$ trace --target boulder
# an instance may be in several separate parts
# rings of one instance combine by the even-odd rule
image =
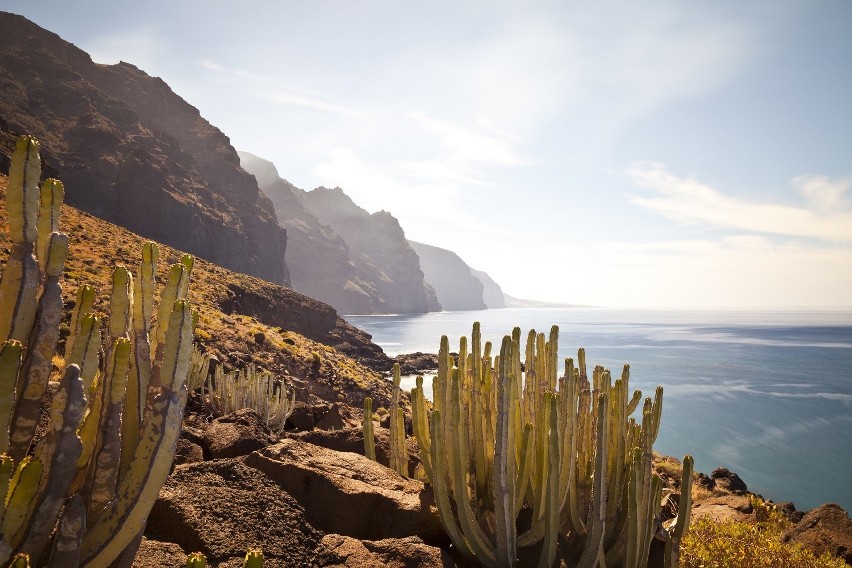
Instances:
[[[287,420],[287,429],[294,429],[298,431],[309,431],[314,428],[318,419],[317,414],[324,415],[330,407],[328,403],[323,403],[311,405],[299,402],[297,402],[293,411]]]
[[[716,489],[717,488],[723,489],[732,492],[738,491],[747,492],[747,486],[736,473],[730,471],[724,467],[720,467],[713,470],[710,477],[714,480]]]
[[[749,494],[718,493],[694,502],[692,508],[691,518],[695,519],[708,517],[717,522],[747,522],[755,519],[754,510],[749,500]]]
[[[240,566],[248,548],[262,548],[266,559],[264,566],[309,566],[323,535],[308,523],[303,508],[292,497],[260,471],[246,466],[240,458],[204,462],[177,466],[162,488],[149,516],[145,534],[149,539],[176,544],[184,551],[200,551],[206,555],[211,566],[228,565],[239,560],[234,566]],[[173,563],[169,566],[181,565],[185,558],[179,563]]]
[[[174,460],[174,465],[204,461],[204,455],[203,448],[199,445],[188,440],[188,439],[181,437],[177,442]]]
[[[334,403],[319,420],[316,424],[316,428],[322,430],[340,430],[346,428],[357,427],[363,420],[359,417],[355,417],[352,412],[351,408],[347,405],[339,403]]]
[[[315,566],[326,568],[372,568],[378,566],[389,568],[449,567],[456,566],[448,552],[439,548],[427,545],[417,537],[412,537],[374,541],[363,541],[350,537],[334,534],[328,534],[323,539],[315,561]]]
[[[827,552],[834,556],[842,558],[847,564],[852,565],[852,521],[846,511],[837,504],[829,503],[820,506],[806,513],[799,522],[784,533],[783,538],[784,542],[795,542],[811,550],[817,555],[821,555]]]
[[[291,434],[291,438],[306,442],[339,452],[349,452],[364,455],[364,441],[363,428],[359,426],[335,430],[316,430]],[[389,429],[376,425],[374,421],[374,430],[376,461],[386,466],[389,465],[390,440]],[[419,449],[416,440],[410,436],[406,436],[406,441],[409,458],[409,476],[413,476],[416,467],[420,464]]]
[[[376,462],[356,453],[337,452],[295,439],[286,439],[277,444],[258,450],[245,458],[245,464],[263,472],[304,508],[308,522],[317,529],[327,533],[335,533],[364,540],[378,540],[418,535],[426,543],[440,546],[448,543],[447,537],[440,523],[431,492],[422,482],[402,477]]]
[[[204,433],[205,444],[212,458],[217,459],[242,456],[275,442],[276,438],[256,412],[252,409],[241,409],[231,414],[214,420],[206,429]]]

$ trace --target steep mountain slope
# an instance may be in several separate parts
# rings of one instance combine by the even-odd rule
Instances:
[[[455,253],[448,250],[417,242],[409,241],[410,246],[418,255],[422,269],[426,279],[434,288],[437,294],[438,300],[445,310],[474,310],[485,309],[486,305],[483,299],[483,284],[473,274],[470,267]]]
[[[506,303],[502,289],[486,272],[471,268],[471,272],[483,285],[483,300],[488,309],[498,309],[506,307]]]
[[[437,301],[425,283],[417,255],[408,244],[403,231],[396,218],[386,211],[370,214],[358,206],[339,188],[320,187],[304,194],[304,202],[307,208],[322,224],[330,226],[345,242],[355,264],[357,276],[363,281],[371,283],[380,298],[373,305],[372,313],[423,313],[440,309]]]
[[[240,168],[238,156],[225,135],[201,117],[198,110],[176,95],[161,79],[152,77],[130,64],[96,65],[85,52],[22,17],[0,11],[0,143],[0,171],[5,171],[15,135],[29,133],[40,139],[46,173],[61,178],[68,188],[68,203],[155,240],[178,247],[223,266],[277,283],[289,283],[284,254],[287,233],[279,227],[271,202],[259,190],[254,179]]]
[[[294,289],[329,304],[342,313],[374,313],[381,304],[382,298],[372,284],[361,279],[352,260],[345,242],[329,227],[323,225],[304,206],[304,192],[280,177],[274,165],[270,162],[246,152],[239,152],[242,167],[257,178],[259,187],[272,201],[280,224],[287,229],[288,239],[286,258],[290,272],[291,283]]]

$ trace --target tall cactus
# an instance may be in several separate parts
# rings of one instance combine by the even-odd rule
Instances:
[[[134,276],[124,267],[115,268],[106,346],[102,344],[101,318],[91,314],[95,290],[85,286],[78,294],[65,354],[67,367],[51,398],[45,435],[35,439],[58,340],[63,307],[60,280],[68,250],[68,237],[58,232],[63,189],[61,182],[49,180],[38,190],[40,171],[39,144],[31,136],[18,138],[9,176],[7,199],[12,246],[0,284],[0,479],[0,563],[5,564],[15,555],[53,566],[107,566],[125,552],[140,535],[157,494],[169,471],[180,429],[192,338],[193,314],[185,299],[191,261],[184,260],[176,270],[176,283],[165,288],[158,318],[163,332],[152,360],[149,338],[156,266],[156,246],[150,243],[144,247],[141,285],[134,287]]]
[[[503,339],[499,356],[491,358],[490,344],[481,345],[479,325],[475,322],[469,352],[466,338],[460,340],[457,363],[450,357],[447,337],[441,338],[438,373],[434,382],[434,410],[428,416],[420,380],[412,392],[413,426],[444,527],[460,552],[488,567],[510,567],[518,564],[518,548],[541,544],[540,568],[555,565],[559,541],[565,542],[563,554],[583,568],[601,565],[635,568],[646,565],[655,518],[659,513],[660,479],[651,472],[651,450],[659,430],[663,389],[658,388],[653,399],[645,399],[640,422],[631,417],[643,399],[639,391],[629,392],[629,366],[615,382],[608,370],[597,366],[588,377],[584,350],[579,350],[576,368],[573,359],[566,360],[563,377],[557,377],[558,329],[554,326],[548,335],[530,332],[523,350],[519,328]],[[517,520],[522,507],[530,510],[530,525],[519,534]]]
[[[399,363],[395,363],[393,367],[393,382],[390,413],[389,435],[390,439],[389,444],[389,467],[404,477],[408,477],[408,455],[405,440],[405,431],[404,414],[399,402],[399,398],[401,393],[400,384],[401,380],[400,367]]]

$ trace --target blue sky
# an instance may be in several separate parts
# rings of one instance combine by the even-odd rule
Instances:
[[[0,2],[0,9],[20,13],[89,52],[97,62],[129,61],[166,82],[230,137],[235,147],[273,160],[283,176],[300,187],[339,186],[370,212],[385,208],[398,217],[409,238],[452,249],[474,267],[489,272],[510,295],[607,306],[665,307],[852,306],[852,39],[852,3],[844,1],[798,2],[509,3],[497,2],[252,2],[152,1],[125,6],[112,2]]]

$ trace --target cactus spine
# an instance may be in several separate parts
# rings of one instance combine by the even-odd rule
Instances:
[[[163,334],[152,362],[146,332],[150,328],[155,262],[142,271],[142,287],[135,287],[132,273],[120,266],[114,272],[106,347],[101,342],[101,319],[91,313],[95,290],[86,286],[78,292],[65,354],[67,367],[53,395],[47,417],[48,430],[39,440],[34,439],[59,337],[62,303],[61,276],[68,251],[68,238],[57,230],[64,187],[56,180],[47,180],[39,192],[40,161],[37,141],[25,136],[18,139],[10,170],[7,199],[12,247],[0,281],[0,451],[0,492],[7,497],[0,502],[0,563],[27,556],[40,564],[48,561],[51,566],[107,566],[127,550],[141,532],[150,509],[171,465],[180,426],[192,338],[192,313],[185,299],[191,261],[184,260],[176,271],[177,281],[161,295],[175,299],[160,306],[158,317]],[[145,375],[144,388],[128,389],[131,366],[135,369],[134,381]],[[142,257],[156,259],[156,245],[147,244]],[[147,306],[148,317],[134,318],[137,303]]]
[[[488,567],[517,566],[519,548],[540,544],[539,566],[544,568],[555,565],[558,541],[565,541],[563,555],[584,567],[607,565],[635,568],[646,565],[655,518],[658,514],[662,481],[651,472],[651,450],[659,430],[663,389],[658,388],[653,399],[645,398],[640,422],[631,417],[642,400],[640,391],[629,392],[629,366],[615,382],[608,370],[598,366],[587,376],[585,352],[580,348],[577,361],[566,359],[562,378],[557,376],[558,330],[554,325],[549,334],[527,334],[523,367],[520,329],[503,339],[499,355],[492,360],[488,342],[483,347],[478,324],[474,324],[469,352],[466,338],[460,340],[457,364],[450,358],[447,337],[441,339],[434,389],[434,410],[428,416],[420,380],[412,392],[413,428],[444,527],[460,552]],[[522,508],[530,509],[531,525],[519,535],[516,521]]]

